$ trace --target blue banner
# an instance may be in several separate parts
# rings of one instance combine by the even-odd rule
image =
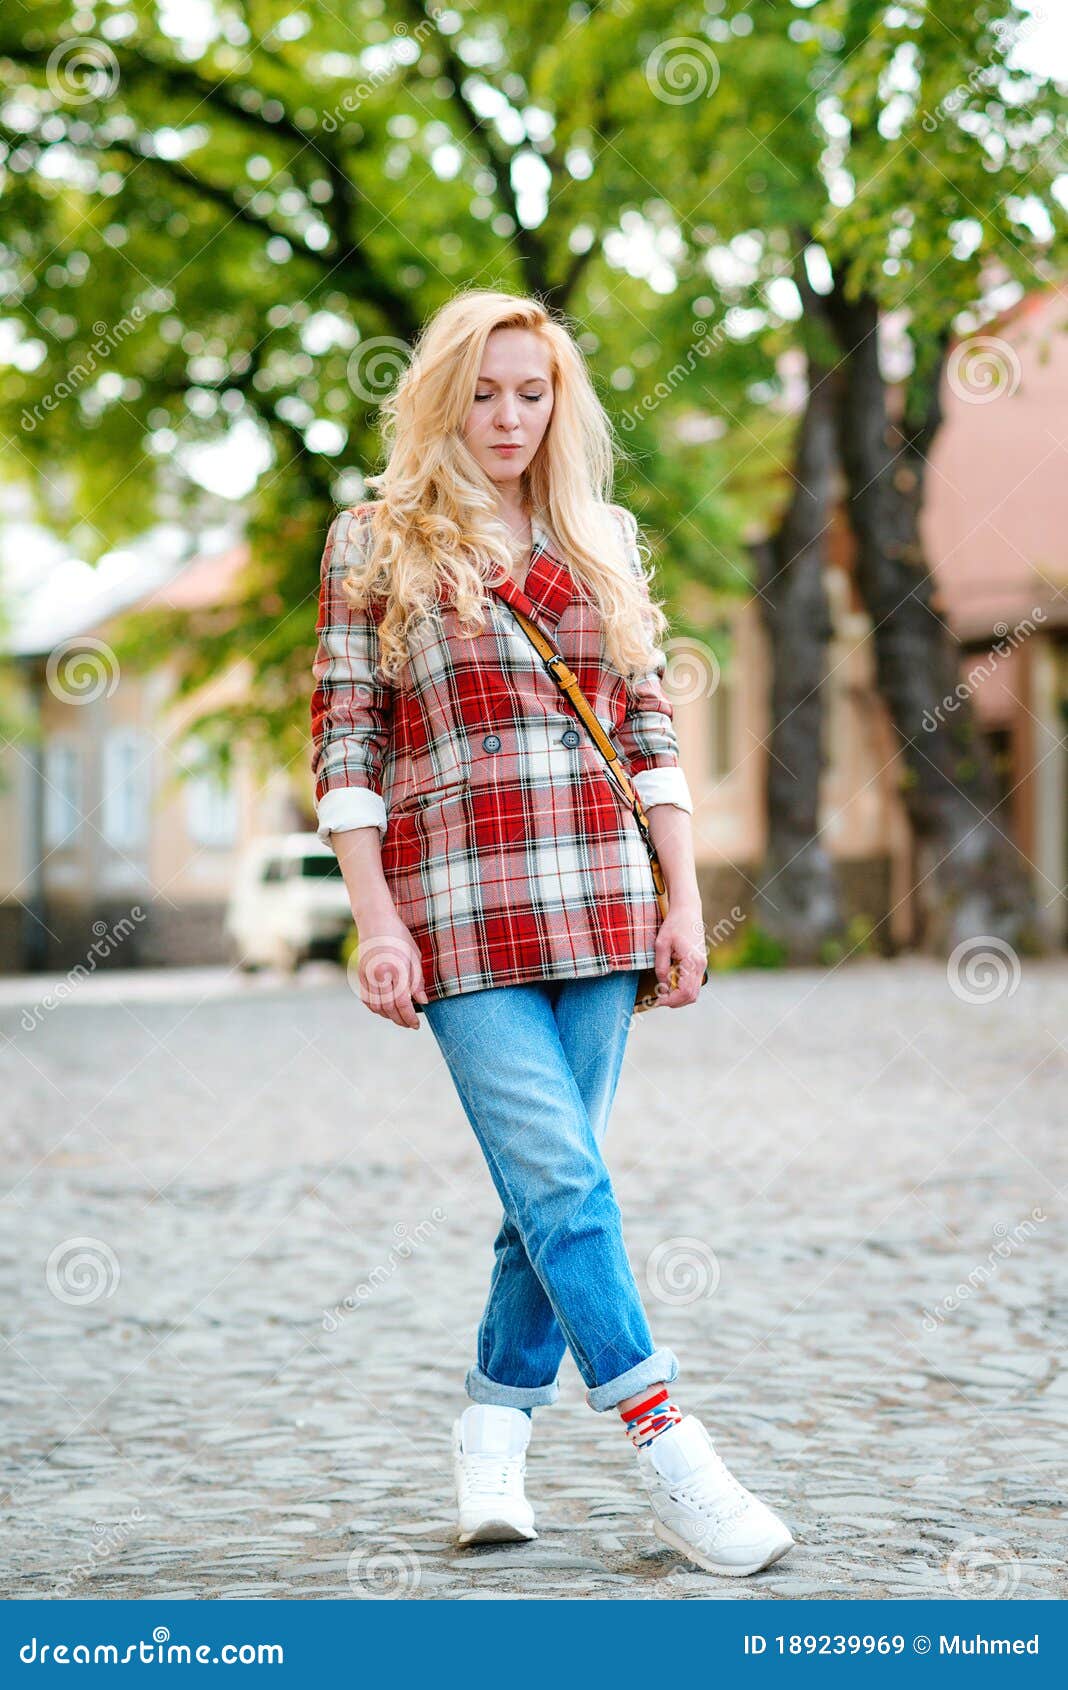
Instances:
[[[509,1690],[543,1690],[571,1678],[593,1686],[611,1682],[635,1690],[641,1685],[790,1685],[812,1681],[855,1683],[858,1671],[893,1682],[1032,1684],[1063,1683],[1067,1623],[1065,1602],[957,1601],[804,1601],[744,1599],[705,1593],[666,1607],[653,1601],[546,1600],[534,1611],[524,1599],[482,1600],[474,1613],[468,1601],[401,1601],[368,1597],[344,1601],[13,1601],[0,1608],[4,1684],[148,1671],[162,1684],[168,1668],[225,1680],[227,1669],[281,1684],[303,1682],[312,1674],[335,1668],[348,1681],[426,1672],[428,1685],[476,1687],[481,1679]]]

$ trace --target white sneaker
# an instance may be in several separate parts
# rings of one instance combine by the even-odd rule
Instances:
[[[532,1428],[531,1417],[519,1410],[494,1404],[471,1404],[453,1424],[453,1450],[459,1519],[457,1540],[459,1544],[529,1540],[536,1538],[533,1511],[524,1494],[525,1454]]]
[[[701,1420],[689,1413],[679,1423],[658,1435],[649,1445],[638,1449],[638,1466],[653,1506],[655,1535],[706,1570],[732,1576],[744,1576],[762,1570],[783,1556],[796,1541],[784,1523],[728,1471]]]

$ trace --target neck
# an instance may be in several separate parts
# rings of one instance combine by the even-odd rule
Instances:
[[[510,486],[508,492],[498,491],[498,505],[500,513],[503,517],[511,516],[521,521],[528,513],[528,504],[524,491],[518,486],[513,490]]]

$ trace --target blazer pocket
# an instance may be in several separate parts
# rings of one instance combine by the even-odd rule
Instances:
[[[396,785],[396,796],[390,799],[389,813],[400,813],[426,805],[442,797],[461,792],[469,785],[469,756],[464,735],[457,732],[417,753],[405,756],[403,769],[398,771],[400,778]]]

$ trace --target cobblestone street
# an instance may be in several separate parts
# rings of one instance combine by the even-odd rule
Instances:
[[[535,1411],[527,1479],[540,1537],[528,1545],[459,1550],[454,1544],[450,1433],[488,1284],[500,1207],[428,1026],[405,1032],[370,1015],[330,965],[246,980],[219,970],[103,974],[43,1008],[48,981],[0,980],[3,1035],[2,1378],[4,1424],[0,1577],[4,1596],[530,1598],[1065,1597],[1066,1410],[1064,1253],[1068,1060],[1068,969],[1062,961],[1025,962],[1018,990],[993,1002],[964,1002],[937,963],[913,960],[714,977],[694,1008],[637,1018],[605,1146],[655,1339],[680,1355],[677,1401],[703,1418],[730,1467],[789,1521],[798,1545],[782,1562],[747,1581],[692,1570],[655,1537],[618,1416],[591,1413],[569,1356],[556,1405]]]

